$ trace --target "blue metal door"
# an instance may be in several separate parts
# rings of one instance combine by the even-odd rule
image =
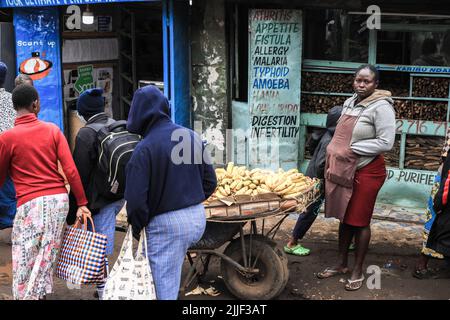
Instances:
[[[163,0],[163,33],[164,67],[164,91],[170,102],[171,107],[172,119],[176,123],[185,127],[192,128],[192,118],[190,92],[190,63],[189,26],[189,16],[190,8],[189,1],[185,0]]]

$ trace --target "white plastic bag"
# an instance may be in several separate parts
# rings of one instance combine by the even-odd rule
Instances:
[[[147,256],[147,245],[145,229],[142,229],[137,252],[135,258],[133,255],[133,241],[132,228],[130,225],[126,235],[118,258],[108,277],[106,282],[103,296],[103,300],[156,300],[156,293],[150,266]]]

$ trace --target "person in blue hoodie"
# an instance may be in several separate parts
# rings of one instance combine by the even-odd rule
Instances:
[[[171,121],[168,100],[156,86],[147,86],[137,90],[134,95],[128,119],[127,128],[129,132],[142,135],[143,139],[136,147],[126,169],[125,199],[127,203],[128,222],[132,225],[134,238],[138,238],[141,231],[145,227],[148,246],[148,256],[154,279],[157,300],[177,300],[180,286],[182,267],[188,248],[200,240],[205,230],[206,218],[203,202],[214,192],[217,185],[216,175],[209,158],[204,151],[204,146],[199,136],[190,130],[175,124]]]

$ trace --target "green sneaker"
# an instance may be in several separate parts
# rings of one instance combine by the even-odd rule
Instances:
[[[305,256],[310,254],[310,249],[304,247],[299,244],[293,247],[285,246],[284,247],[284,251],[288,254],[290,254],[300,256]]]
[[[348,250],[350,251],[354,251],[356,249],[356,245],[352,242],[349,246]]]

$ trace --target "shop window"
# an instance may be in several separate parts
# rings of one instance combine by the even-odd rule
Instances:
[[[359,62],[363,63],[368,61],[368,44],[369,34],[368,30],[364,28],[366,17],[361,15],[350,15],[342,10],[306,10],[304,16],[304,55],[305,59],[325,60],[352,62]]]
[[[377,63],[384,64],[416,65],[425,66],[450,66],[450,31],[444,32],[418,31],[411,32],[405,31],[381,31],[377,33]]]

